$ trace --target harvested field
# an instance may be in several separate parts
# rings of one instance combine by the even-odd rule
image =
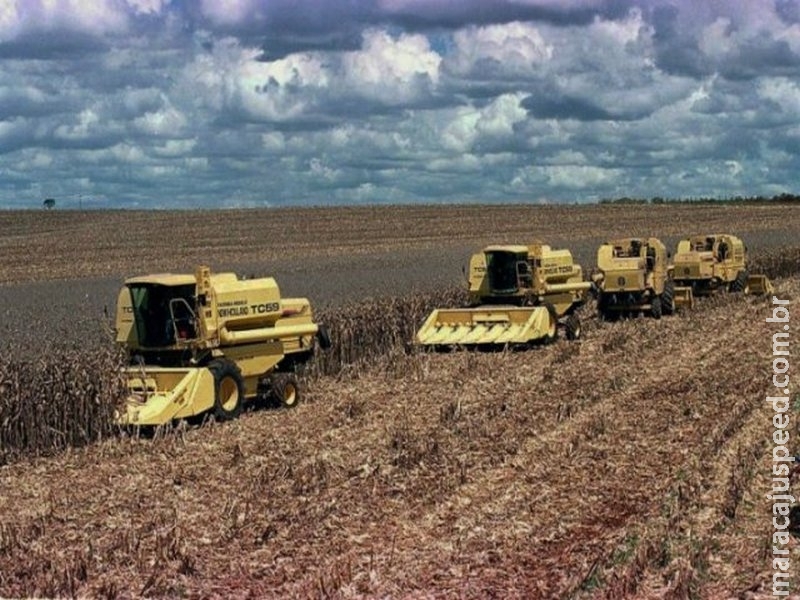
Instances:
[[[396,294],[397,288],[381,289],[384,284],[398,282],[407,285],[409,281],[391,278],[391,272],[426,258],[414,280],[424,284],[425,275],[454,278],[473,248],[491,243],[525,243],[537,239],[574,248],[585,264],[593,261],[595,248],[606,239],[634,235],[658,235],[671,246],[677,238],[694,233],[734,230],[753,247],[793,245],[796,232],[800,229],[800,209],[792,205],[722,205],[542,206],[520,205],[483,206],[361,207],[208,211],[0,212],[0,283],[110,277],[115,279],[135,273],[193,269],[198,262],[210,261],[213,267],[282,274],[307,274],[312,281],[332,272],[345,275],[357,288]],[[371,277],[388,270],[375,285]],[[326,297],[336,285],[322,287]],[[305,284],[298,291],[309,293]]]
[[[772,342],[767,299],[733,296],[714,297],[678,317],[601,323],[585,307],[584,339],[520,352],[430,354],[409,351],[409,323],[440,302],[457,302],[458,293],[445,286],[362,302],[342,294],[321,310],[339,345],[312,370],[304,403],[292,411],[253,411],[234,422],[161,432],[153,439],[107,437],[104,433],[55,444],[38,459],[12,455],[0,470],[0,596],[197,597],[722,598],[771,594],[771,504],[765,497],[771,487],[771,408],[763,399],[770,390]],[[0,359],[0,387],[24,374],[37,375],[36,388],[86,372],[88,402],[100,406],[115,393],[98,309],[87,310],[86,322],[42,316],[32,329],[15,327],[10,317],[29,308],[6,307],[6,351]],[[765,228],[748,230],[702,208],[716,231],[740,232],[754,251],[753,269],[778,277],[777,294],[794,302],[800,297],[799,248],[783,248],[792,213],[779,224],[764,212]],[[496,221],[498,241],[518,241],[520,224]],[[424,284],[425,261],[410,266],[403,290]],[[651,230],[666,237],[680,226],[656,211]],[[424,250],[429,238],[420,231],[404,251]],[[62,364],[68,355],[77,361],[54,371],[44,347]],[[791,540],[794,579],[799,579],[800,552]],[[60,283],[8,285],[9,302],[16,290]],[[595,234],[575,226],[575,239],[594,240]],[[84,362],[79,331],[87,331]],[[49,397],[26,391],[30,402]],[[793,413],[791,439],[800,435]],[[593,215],[617,209],[592,207]],[[355,282],[359,272],[343,270]]]

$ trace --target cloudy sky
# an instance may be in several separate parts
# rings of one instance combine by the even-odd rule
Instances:
[[[797,193],[800,173],[800,0],[0,0],[0,207],[34,207],[50,196],[62,207],[215,207],[352,203],[489,201],[584,202],[618,196],[683,197]]]

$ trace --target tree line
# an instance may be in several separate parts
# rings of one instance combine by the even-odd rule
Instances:
[[[639,205],[654,204],[678,203],[689,204],[718,204],[722,203],[739,204],[757,204],[776,203],[780,204],[793,203],[800,203],[800,195],[785,193],[770,197],[760,196],[737,196],[721,198],[707,197],[685,198],[666,198],[658,196],[650,198],[623,197],[617,198],[606,198],[600,200],[599,204],[622,204],[626,205],[635,204]]]

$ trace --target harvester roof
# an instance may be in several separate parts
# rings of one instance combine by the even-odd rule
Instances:
[[[693,242],[705,240],[712,239],[716,241],[722,238],[727,238],[731,240],[739,240],[736,236],[729,234],[719,233],[699,234],[684,238],[685,239]]]
[[[610,240],[605,245],[618,246],[630,246],[632,242],[637,242],[641,245],[647,245],[649,242],[648,238],[643,238],[634,237],[630,238],[622,238]]]
[[[125,284],[150,284],[168,286],[176,286],[191,285],[196,283],[196,276],[191,274],[160,273],[133,277],[125,280]],[[238,278],[236,274],[231,272],[220,272],[211,275],[211,282],[213,286],[242,283]]]
[[[124,284],[155,284],[169,286],[187,285],[195,283],[195,275],[185,274],[161,273],[134,277],[126,279]]]
[[[484,248],[483,252],[511,252],[517,254],[528,254],[528,247],[523,245],[492,245]]]

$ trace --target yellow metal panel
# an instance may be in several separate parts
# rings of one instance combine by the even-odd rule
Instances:
[[[213,377],[207,368],[156,368],[150,367],[143,371],[132,368],[124,371],[128,378],[128,386],[132,393],[127,400],[124,412],[117,415],[117,423],[125,425],[159,425],[168,423],[174,419],[201,413],[212,407],[214,400],[214,386]]]
[[[674,296],[675,306],[679,308],[692,308],[694,305],[694,298],[692,288],[687,286],[676,286],[674,289]]]
[[[499,344],[503,344],[515,342],[524,342],[523,335],[523,328],[518,325],[509,326],[509,327],[499,335],[490,340],[487,340],[487,344],[489,342]]]
[[[123,285],[118,294],[116,320],[116,342],[134,347],[139,344],[134,323],[134,315],[129,288]]]
[[[749,275],[748,282],[748,290],[750,294],[758,295],[771,294],[774,292],[773,286],[768,278],[764,275]]]

